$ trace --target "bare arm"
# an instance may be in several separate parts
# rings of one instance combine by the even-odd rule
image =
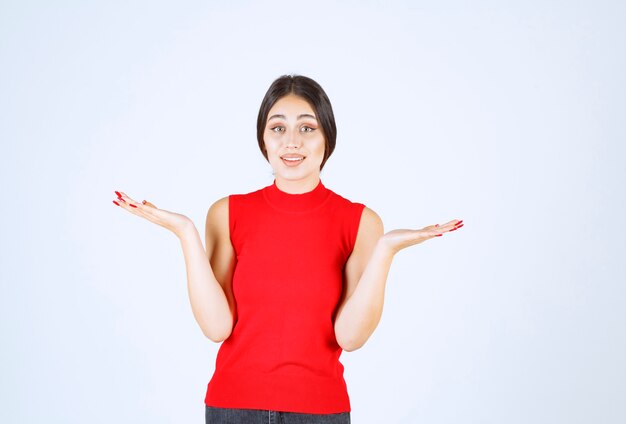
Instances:
[[[232,276],[234,265],[234,251],[230,242],[228,223],[228,197],[216,201],[208,211],[206,222],[206,253],[203,247],[198,232],[193,224],[180,234],[180,239],[184,254],[186,266],[189,298],[194,316],[205,335],[214,342],[220,342],[228,338],[231,333],[234,319],[234,301],[232,295]]]
[[[345,284],[344,293],[335,321],[335,334],[339,345],[346,351],[353,351],[363,346],[377,327],[382,315],[386,282],[394,255],[402,249],[441,235],[446,232],[453,231],[463,226],[462,221],[454,220],[440,227],[438,224],[426,227],[420,230],[393,230],[383,235],[383,225],[379,216],[372,209],[364,208],[354,249],[344,268],[344,278]]]
[[[379,216],[373,211],[366,207],[363,211],[354,248],[344,268],[344,294],[336,316],[335,325],[335,333],[338,344],[346,351],[352,351],[361,347],[374,331],[381,317],[384,299],[384,293],[387,275],[391,265],[393,255],[378,246],[378,242],[383,233],[383,223]]]
[[[145,201],[141,203],[136,202],[125,194],[116,192],[119,198],[113,203],[136,215],[142,217],[171,231],[179,238],[183,250],[186,268],[189,298],[194,316],[204,334],[213,341],[220,342],[226,339],[231,333],[233,324],[234,306],[231,285],[235,255],[230,240],[228,218],[228,197],[220,199],[211,206],[207,214],[206,227],[206,253],[202,244],[199,233],[191,220],[183,215],[158,208],[150,202]]]

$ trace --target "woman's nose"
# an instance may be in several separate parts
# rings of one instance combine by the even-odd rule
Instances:
[[[299,148],[301,144],[301,142],[299,138],[299,134],[296,132],[291,132],[288,137],[287,140],[287,148]]]

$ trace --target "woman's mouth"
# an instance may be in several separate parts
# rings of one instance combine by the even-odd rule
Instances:
[[[295,167],[299,165],[305,158],[304,156],[300,155],[288,154],[290,155],[287,155],[281,156],[281,159],[286,166],[291,167]]]

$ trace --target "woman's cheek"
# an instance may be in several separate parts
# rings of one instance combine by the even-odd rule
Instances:
[[[265,137],[264,141],[265,141],[266,150],[269,152],[277,151],[276,150],[279,143],[275,136],[273,137]]]

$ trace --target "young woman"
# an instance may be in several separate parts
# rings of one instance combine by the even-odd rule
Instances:
[[[170,230],[180,239],[186,264],[189,297],[194,316],[205,335],[214,342],[223,342],[217,355],[215,371],[208,385],[205,399],[206,423],[273,423],[296,424],[349,423],[351,409],[340,357],[342,350],[352,351],[363,346],[378,325],[382,312],[386,280],[394,255],[400,250],[462,227],[462,221],[455,220],[414,230],[394,230],[384,234],[381,218],[365,205],[347,200],[324,186],[319,174],[335,148],[336,129],[331,103],[322,88],[312,79],[303,76],[285,75],[274,81],[262,101],[257,122],[257,137],[260,150],[274,170],[274,184],[250,193],[232,195],[216,201],[208,210],[206,222],[206,252],[192,220],[185,216],[158,208],[145,200],[141,204],[119,191],[117,205]]]

